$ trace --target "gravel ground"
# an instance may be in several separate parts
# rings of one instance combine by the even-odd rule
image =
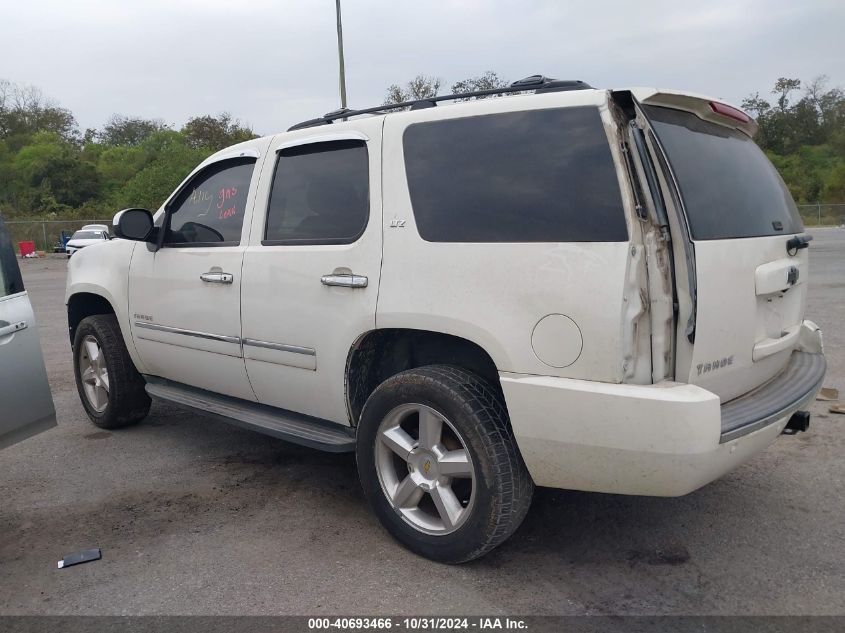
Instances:
[[[323,454],[157,404],[144,424],[114,433],[97,429],[87,420],[74,388],[63,303],[66,261],[50,258],[22,261],[24,277],[34,305],[58,415],[58,427],[0,453],[0,614],[845,614],[845,417],[827,413],[825,403],[815,401],[810,432],[780,439],[770,449],[727,476],[686,497],[670,499],[629,497],[541,489],[523,527],[504,545],[480,561],[452,568],[416,557],[394,543],[368,511],[356,478],[353,456]],[[814,230],[808,315],[823,327],[829,366],[826,384],[845,392],[845,229]],[[71,551],[96,545],[103,549],[103,560],[57,571],[56,561]]]

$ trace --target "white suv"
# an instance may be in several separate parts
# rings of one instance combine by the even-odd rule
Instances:
[[[807,428],[806,406],[821,384],[826,367],[817,326],[803,319],[807,289],[807,238],[791,197],[773,167],[751,139],[757,125],[740,110],[706,97],[655,89],[597,90],[583,84],[532,77],[509,88],[336,113],[216,153],[197,167],[155,214],[137,208],[115,216],[115,239],[70,261],[67,302],[77,381],[84,408],[96,425],[111,428],[138,421],[148,413],[150,396],[204,411],[282,439],[329,451],[356,451],[361,484],[377,516],[396,538],[414,551],[439,561],[460,562],[480,556],[507,538],[526,516],[534,485],[638,495],[683,495],[715,479],[763,449],[780,434]]]

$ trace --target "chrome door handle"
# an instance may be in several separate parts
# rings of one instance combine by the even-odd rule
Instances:
[[[234,278],[232,274],[214,271],[210,271],[200,275],[200,279],[205,282],[211,283],[228,284],[232,284]]]
[[[321,284],[328,286],[332,286],[356,288],[362,288],[368,286],[368,278],[364,276],[352,274],[330,274],[321,277]]]
[[[10,324],[0,327],[0,338],[17,332],[27,328],[28,324],[24,321],[19,322]]]

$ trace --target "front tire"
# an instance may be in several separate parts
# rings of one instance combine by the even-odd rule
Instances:
[[[356,454],[360,479],[367,499],[381,522],[396,539],[416,553],[439,562],[460,563],[480,557],[507,539],[522,522],[530,505],[533,483],[514,441],[502,395],[479,376],[457,367],[442,365],[432,365],[406,371],[385,380],[366,401],[359,424]]]
[[[126,349],[116,317],[112,313],[87,317],[81,321],[76,330],[73,349],[75,378],[80,399],[91,421],[100,428],[113,429],[136,423],[147,415],[151,401],[144,388],[145,382],[135,367]]]

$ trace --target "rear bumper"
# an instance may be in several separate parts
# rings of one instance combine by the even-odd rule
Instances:
[[[781,433],[791,415],[815,397],[824,375],[825,362],[822,353],[794,352],[789,365],[773,380],[749,394],[722,406],[717,395],[694,385],[673,383],[646,386],[597,383],[579,380],[500,373],[500,378],[518,445],[535,483],[542,486],[636,495],[675,496],[686,494],[725,474],[766,447]]]
[[[822,385],[826,370],[826,361],[823,354],[794,351],[788,364],[782,371],[766,384],[751,392],[721,406],[721,433],[720,442],[727,442],[769,425],[805,406],[813,399]]]

